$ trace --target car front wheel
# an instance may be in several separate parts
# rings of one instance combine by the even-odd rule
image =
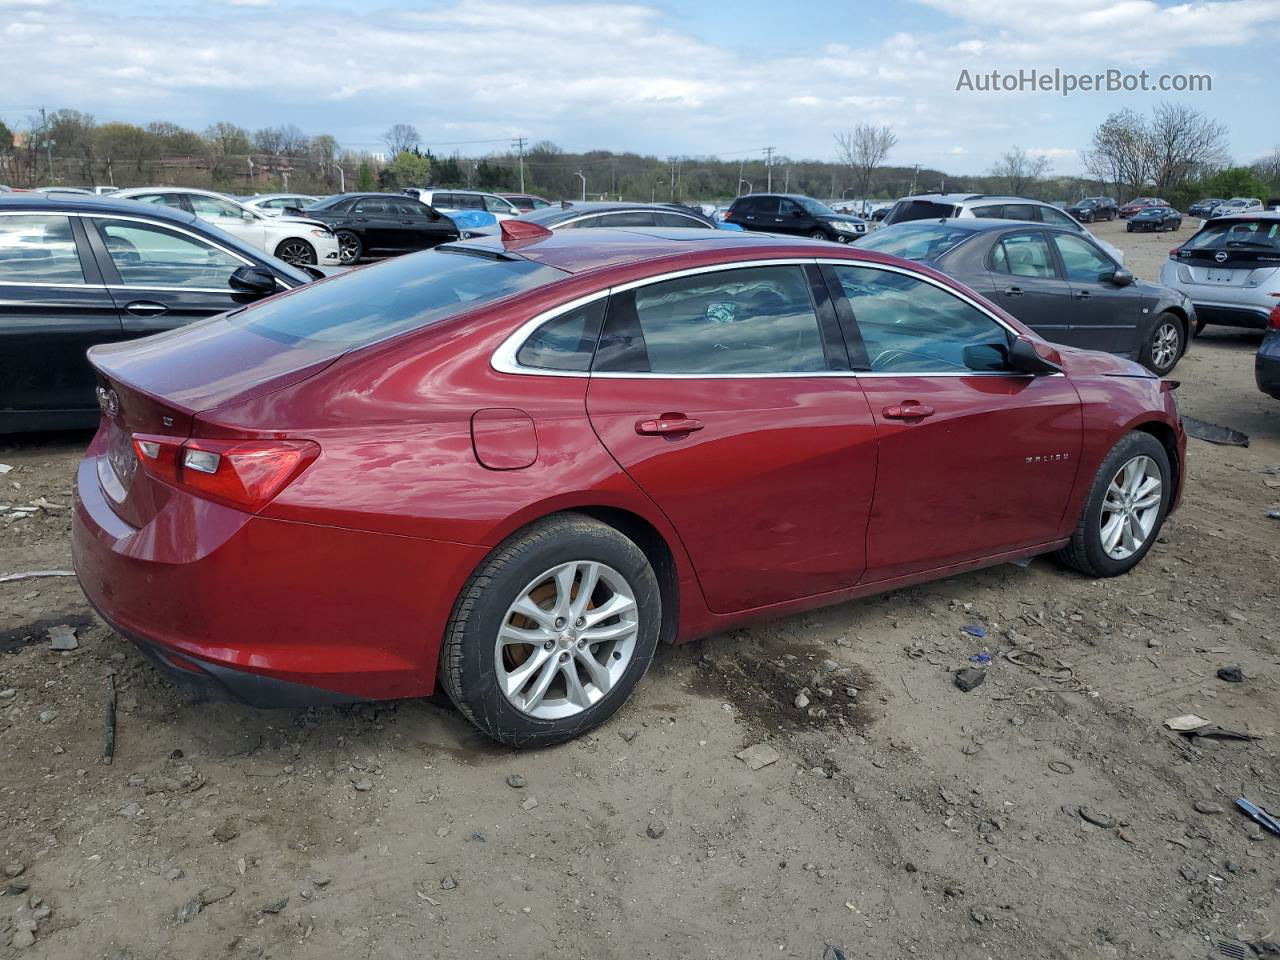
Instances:
[[[1175,367],[1185,348],[1185,329],[1180,319],[1170,313],[1162,313],[1156,319],[1140,353],[1140,362],[1150,371],[1160,376],[1167,374]]]
[[[824,232],[820,230],[814,230],[809,235],[810,239],[817,240],[827,240],[828,238]]]
[[[648,668],[657,644],[663,610],[656,576],[641,548],[612,527],[582,515],[569,513],[547,518],[512,536],[495,550],[464,586],[445,634],[439,673],[442,687],[463,714],[485,734],[512,747],[544,747],[570,740],[604,722],[624,703]]]
[[[1126,573],[1139,563],[1155,541],[1166,516],[1172,492],[1170,462],[1164,446],[1151,434],[1135,431],[1122,438],[1105,458],[1096,475],[1082,514],[1069,544],[1055,555],[1066,565],[1093,577],[1109,577]]]
[[[344,265],[353,265],[358,262],[363,252],[363,246],[361,240],[355,233],[348,231],[337,231],[336,236],[339,247],[339,260]]]
[[[304,265],[314,265],[317,261],[316,253],[314,247],[306,241],[296,238],[291,238],[282,242],[277,248],[275,254],[280,259],[295,266]]]

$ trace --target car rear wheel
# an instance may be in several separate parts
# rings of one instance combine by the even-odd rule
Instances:
[[[296,238],[290,238],[278,245],[275,254],[279,259],[296,266],[303,265],[314,265],[317,261],[316,251],[312,245],[306,241]]]
[[[1147,369],[1156,374],[1162,376],[1168,373],[1175,367],[1185,348],[1186,333],[1183,323],[1177,316],[1167,312],[1159,315],[1156,319],[1141,351],[1140,361]]]
[[[339,247],[339,260],[344,265],[353,265],[358,262],[363,252],[362,242],[357,235],[349,231],[337,231],[336,237]]]
[[[1109,577],[1126,573],[1139,563],[1155,542],[1165,518],[1172,493],[1170,462],[1164,446],[1151,434],[1135,431],[1122,438],[1104,460],[1096,475],[1081,517],[1069,544],[1055,555],[1067,566],[1094,577]]]
[[[446,631],[440,665],[441,685],[460,711],[487,735],[512,747],[544,747],[567,741],[603,723],[624,703],[648,668],[657,644],[661,618],[661,597],[656,577],[641,548],[610,526],[578,514],[562,514],[539,522],[512,536],[495,550],[464,586]]]

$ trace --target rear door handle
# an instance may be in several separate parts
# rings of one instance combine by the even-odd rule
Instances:
[[[150,301],[135,301],[126,305],[125,310],[129,313],[136,316],[156,316],[168,312],[168,307],[162,304]]]
[[[908,401],[901,404],[888,406],[883,409],[882,413],[885,419],[904,420],[924,419],[935,414],[935,408],[912,401]]]
[[[1011,286],[1004,291],[1005,295],[1012,297],[1018,297],[1023,294],[1023,290],[1019,287],[1015,286]]]
[[[703,429],[704,425],[701,420],[686,417],[682,414],[665,414],[659,417],[641,420],[636,422],[635,427],[637,433],[643,435],[660,435],[685,434]]]

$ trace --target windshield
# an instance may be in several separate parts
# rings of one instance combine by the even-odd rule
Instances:
[[[568,275],[560,270],[521,259],[495,258],[492,253],[455,247],[432,250],[391,260],[350,273],[334,281],[317,284],[286,297],[265,301],[228,318],[234,323],[263,336],[285,343],[328,344],[350,350],[407,330],[426,326],[500,299],[556,281]]]
[[[858,247],[872,250],[912,260],[935,260],[971,236],[974,232],[947,224],[924,223],[910,223],[884,228],[857,242]]]
[[[1184,244],[1187,250],[1213,250],[1247,246],[1259,249],[1269,249],[1280,252],[1280,220],[1246,220],[1242,221],[1221,221],[1209,224]]]
[[[796,200],[808,213],[818,216],[840,216],[834,210],[822,203],[812,198],[804,197]]]
[[[887,225],[918,220],[950,218],[956,215],[957,209],[953,204],[926,200],[910,199],[898,200],[883,221]]]
[[[1078,202],[1077,205],[1079,207],[1090,207],[1095,205],[1099,202],[1095,199],[1088,198]]]

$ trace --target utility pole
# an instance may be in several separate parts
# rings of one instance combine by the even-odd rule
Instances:
[[[915,195],[917,187],[917,179],[920,167],[918,163],[913,166],[913,177],[911,185],[911,195]]]
[[[766,155],[767,187],[766,192],[772,192],[771,170],[772,164],[772,158],[775,148],[771,146],[763,148]]]
[[[521,193],[525,193],[524,152],[524,147],[527,139],[524,136],[513,139],[512,144],[517,148],[519,157],[519,188]]]
[[[42,121],[43,137],[46,149],[48,170],[48,181],[51,185],[53,181],[52,142],[49,136],[48,124],[46,111],[43,106],[39,108]]]
[[[586,202],[586,193],[587,181],[585,176],[580,170],[574,173],[582,182],[581,197],[582,201]]]

